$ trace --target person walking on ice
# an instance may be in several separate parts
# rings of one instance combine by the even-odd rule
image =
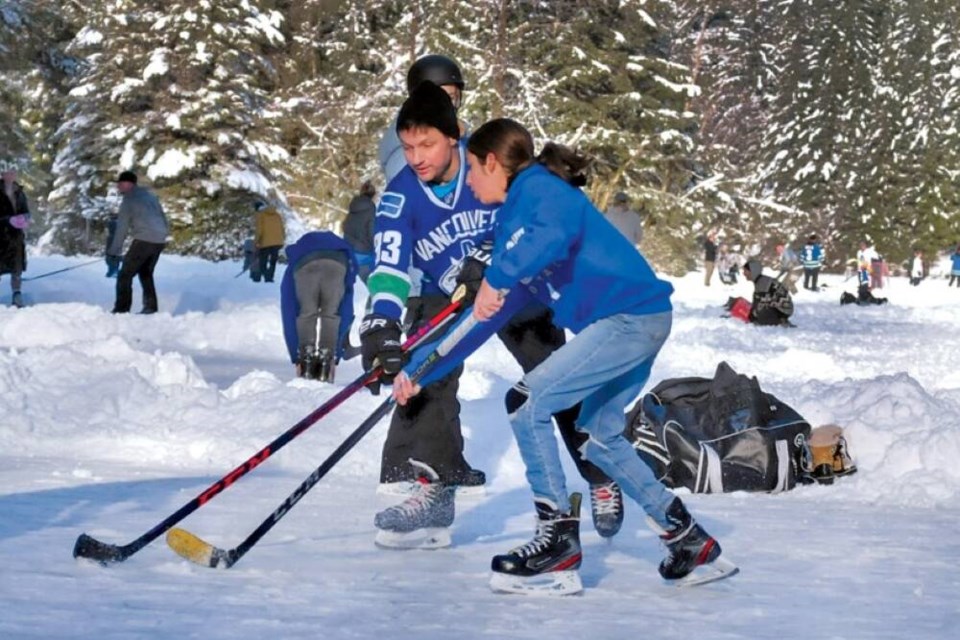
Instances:
[[[472,313],[480,321],[490,321],[505,304],[504,292],[529,282],[541,300],[552,307],[557,323],[578,333],[511,388],[507,403],[510,420],[533,494],[537,526],[532,540],[492,559],[491,587],[498,592],[568,594],[583,590],[579,574],[582,556],[579,538],[579,494],[569,495],[550,416],[566,407],[583,402],[576,427],[590,436],[580,451],[602,469],[646,512],[650,524],[668,548],[658,572],[668,581],[703,582],[731,576],[738,568],[721,557],[721,545],[697,523],[679,498],[661,484],[623,436],[625,407],[642,391],[656,357],[671,331],[673,286],[657,277],[644,258],[600,213],[575,185],[583,185],[586,160],[563,146],[549,144],[535,157],[532,135],[520,124],[510,119],[497,119],[484,124],[468,140],[468,184],[483,204],[500,204],[491,262],[480,285]],[[394,396],[403,404],[419,390],[402,372],[394,382]]]

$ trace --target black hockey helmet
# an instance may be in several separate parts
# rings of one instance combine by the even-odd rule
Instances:
[[[462,92],[465,86],[459,66],[451,59],[445,56],[433,54],[424,56],[417,60],[410,68],[407,75],[407,90],[409,95],[421,83],[428,80],[439,86],[455,84]]]

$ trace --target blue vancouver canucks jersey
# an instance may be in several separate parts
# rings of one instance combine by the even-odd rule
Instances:
[[[375,220],[375,267],[368,280],[373,312],[396,318],[401,317],[410,289],[409,266],[424,272],[421,294],[452,294],[461,262],[473,247],[485,239],[491,238],[498,206],[481,204],[466,183],[467,167],[464,146],[462,142],[458,148],[460,169],[448,193],[440,197],[431,186],[421,181],[409,166],[404,167],[388,185],[379,202]]]

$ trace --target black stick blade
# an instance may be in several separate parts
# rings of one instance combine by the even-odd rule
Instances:
[[[74,558],[81,558],[90,559],[98,562],[104,566],[114,562],[120,562],[126,559],[128,555],[123,548],[116,545],[104,543],[84,533],[79,536],[75,544],[73,552]]]

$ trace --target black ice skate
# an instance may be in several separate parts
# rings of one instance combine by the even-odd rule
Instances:
[[[661,528],[650,518],[649,524],[660,536],[666,546],[668,555],[660,564],[659,571],[663,578],[679,586],[691,586],[715,581],[735,575],[739,570],[734,564],[721,557],[721,548],[718,542],[696,523],[679,498],[675,498],[665,514],[674,526],[668,531]]]
[[[608,538],[615,536],[619,531],[623,523],[624,513],[622,491],[616,483],[612,482],[590,484],[591,512],[594,528],[601,537]]]
[[[316,372],[319,367],[319,361],[316,352],[313,347],[305,346],[300,348],[298,356],[298,376],[308,379],[316,379]]]
[[[417,469],[419,476],[409,497],[399,504],[379,512],[375,517],[375,525],[379,530],[374,541],[379,547],[409,549],[415,548],[430,549],[450,546],[451,542],[449,528],[453,523],[455,512],[455,486],[441,483],[435,471],[426,464],[411,460],[411,464]]]
[[[335,362],[334,355],[329,348],[321,348],[317,354],[316,371],[316,375],[311,376],[320,381],[333,384],[335,375]]]
[[[571,510],[562,514],[550,500],[536,499],[537,521],[536,533],[531,541],[504,554],[493,557],[490,585],[494,591],[535,595],[566,595],[580,593],[583,589],[578,570],[582,559],[579,537],[579,515],[581,496],[576,493],[571,495]]]

